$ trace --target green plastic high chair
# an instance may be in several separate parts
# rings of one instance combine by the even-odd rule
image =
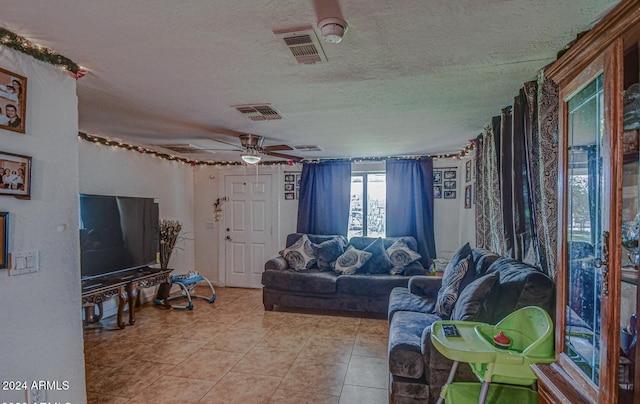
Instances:
[[[432,338],[435,347],[446,357],[455,361],[446,385],[442,389],[441,396],[445,401],[457,404],[469,402],[485,403],[488,397],[491,403],[502,402],[537,403],[537,392],[527,387],[535,385],[537,379],[529,365],[536,363],[551,363],[555,361],[553,323],[546,310],[535,306],[529,306],[515,311],[495,325],[457,321],[441,321],[434,323]],[[457,362],[467,362],[481,383],[452,383],[457,367]],[[502,331],[510,340],[509,346],[500,346],[494,341],[494,337]],[[445,335],[445,329],[452,325],[456,327],[459,335]],[[492,382],[502,384],[491,386]]]

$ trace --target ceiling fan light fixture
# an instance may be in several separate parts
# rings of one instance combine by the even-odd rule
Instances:
[[[248,164],[253,165],[259,163],[261,160],[261,156],[257,154],[251,153],[249,154],[245,154],[241,156],[241,159]]]
[[[318,22],[318,27],[324,40],[331,43],[339,43],[342,39],[348,28],[346,21],[340,18],[330,17],[331,18],[326,18]]]

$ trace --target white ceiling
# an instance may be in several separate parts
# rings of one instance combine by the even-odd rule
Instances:
[[[322,152],[288,152],[304,158],[365,157],[446,153],[460,151],[504,107],[510,104],[524,82],[535,79],[537,71],[554,60],[556,54],[618,1],[604,0],[347,0],[187,0],[0,0],[0,26],[55,50],[90,70],[77,84],[80,130],[86,133],[140,145],[186,143],[206,148],[234,148],[210,139],[239,144],[237,133],[246,132],[265,136],[265,144],[320,145]],[[340,13],[350,26],[341,44],[321,43],[329,63],[310,65],[298,64],[274,30],[313,25],[325,17],[340,17]],[[283,120],[252,122],[230,106],[253,103],[269,103],[284,116]],[[240,153],[215,151],[191,157],[209,160],[237,160]]]

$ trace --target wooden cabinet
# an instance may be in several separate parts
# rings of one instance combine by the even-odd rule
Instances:
[[[634,331],[634,314],[638,312],[637,280],[639,263],[637,247],[639,222],[635,220],[639,212],[638,137],[637,129],[640,125],[640,109],[636,120],[630,113],[629,102],[634,84],[640,82],[638,47],[640,36],[640,1],[621,2],[589,32],[583,36],[555,63],[546,70],[546,76],[559,85],[559,148],[562,152],[559,162],[559,216],[556,324],[556,364],[533,367],[539,376],[540,402],[566,402],[567,397],[573,397],[571,402],[626,403],[640,403],[640,365],[640,350],[628,350],[627,335],[622,338],[623,330]]]

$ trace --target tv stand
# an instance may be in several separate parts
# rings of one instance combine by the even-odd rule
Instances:
[[[123,329],[126,325],[123,319],[124,310],[128,303],[129,315],[128,325],[135,325],[135,305],[140,289],[165,283],[165,287],[161,287],[162,296],[156,297],[163,301],[163,305],[166,309],[171,307],[168,301],[168,296],[171,284],[170,273],[174,270],[158,268],[144,267],[142,268],[113,272],[82,281],[82,303],[85,315],[85,325],[97,322],[102,318],[103,310],[102,303],[112,297],[117,295],[119,299],[117,318],[117,324],[119,328]],[[97,305],[99,312],[96,316],[95,309]]]

